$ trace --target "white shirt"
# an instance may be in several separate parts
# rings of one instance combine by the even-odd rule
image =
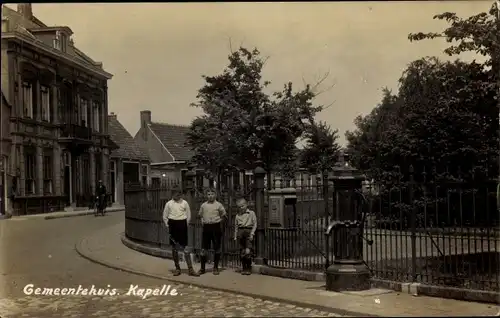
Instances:
[[[177,202],[172,199],[166,203],[163,213],[163,219],[166,225],[169,219],[174,220],[187,220],[189,224],[191,217],[191,213],[190,208],[188,202],[182,199]]]

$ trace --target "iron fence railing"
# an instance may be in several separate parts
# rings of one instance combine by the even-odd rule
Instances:
[[[378,184],[374,183],[363,188],[362,215],[356,216],[365,221],[363,229],[363,258],[375,278],[405,282],[420,282],[428,284],[499,292],[498,271],[500,264],[500,247],[499,214],[497,202],[497,182],[484,176],[471,178],[439,178],[428,173],[423,176],[413,172]],[[292,179],[289,183],[273,184],[265,192],[265,201],[261,205],[256,202],[254,189],[250,186],[244,191],[237,187],[227,187],[219,190],[218,199],[225,207],[228,213],[223,242],[223,266],[239,266],[237,243],[232,240],[234,228],[235,202],[238,197],[245,197],[254,209],[263,209],[256,214],[264,217],[266,226],[259,230],[265,239],[264,249],[255,251],[267,260],[267,266],[320,272],[333,262],[335,241],[324,234],[325,229],[336,213],[333,202],[334,184],[327,180],[318,185]],[[171,185],[165,184],[155,187],[128,187],[125,192],[126,218],[126,233],[129,238],[148,244],[165,247],[168,243],[168,233],[161,218],[164,205],[171,196]],[[297,198],[284,206],[284,224],[279,227],[269,227],[269,195],[279,187],[295,188]],[[190,244],[197,253],[201,248],[201,224],[194,218],[190,230]],[[203,189],[198,189],[187,196],[193,214],[197,214],[200,204],[205,200]]]

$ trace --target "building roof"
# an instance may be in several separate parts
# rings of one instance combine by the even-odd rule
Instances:
[[[131,160],[148,161],[150,160],[145,150],[142,146],[135,142],[134,138],[130,134],[125,128],[118,120],[116,114],[112,114],[108,116],[108,132],[112,141],[119,146],[119,149],[111,151],[111,157]]]
[[[38,31],[64,28],[68,30],[71,35],[72,33],[70,28],[66,26],[61,26],[49,27],[33,15],[31,18],[27,18],[17,11],[2,4],[2,19],[5,18],[9,21],[9,32],[15,31],[29,36],[34,39],[39,39],[37,36]],[[68,44],[67,54],[81,62],[89,68],[98,70],[102,72],[103,71],[103,67],[102,63],[94,61],[75,46],[71,39]],[[24,6],[29,6],[31,11],[31,4],[25,2]],[[42,43],[44,41],[38,41]]]
[[[151,130],[159,139],[165,148],[166,148],[173,158],[173,161],[189,161],[195,153],[186,144],[187,138],[187,134],[190,129],[188,126],[175,125],[162,123],[154,123],[154,122],[148,125]]]

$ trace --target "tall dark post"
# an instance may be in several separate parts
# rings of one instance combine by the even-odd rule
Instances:
[[[194,189],[195,191],[194,183],[194,179],[196,175],[194,171],[195,167],[190,165],[188,170],[185,175],[185,181],[183,187],[183,191],[185,194],[185,199],[188,203],[191,209],[191,223],[188,225],[194,225],[196,221],[195,215],[194,204]],[[193,226],[189,226],[190,238],[190,245],[194,248],[196,241],[196,230],[190,228]]]
[[[340,157],[340,162],[337,166],[333,168],[333,174],[334,192],[333,196],[334,212],[334,219],[330,224],[326,233],[328,235],[332,232],[334,239],[334,248],[335,258],[332,265],[327,268],[326,275],[326,289],[332,291],[358,291],[370,289],[370,272],[363,260],[363,246],[362,237],[360,232],[362,228],[361,219],[361,190],[364,177],[359,171],[352,167]]]
[[[264,192],[265,184],[264,180],[266,172],[262,167],[260,161],[258,161],[257,166],[254,170],[254,180],[255,202],[255,211],[257,219],[258,226],[256,236],[257,250],[257,256],[255,259],[255,264],[265,264],[265,250],[266,246],[265,237],[265,225],[266,223],[264,207]]]

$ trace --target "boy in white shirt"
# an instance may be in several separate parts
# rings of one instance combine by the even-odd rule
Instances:
[[[222,229],[227,214],[222,204],[216,200],[216,193],[215,189],[210,189],[206,191],[207,201],[200,206],[198,217],[200,218],[203,225],[202,239],[201,264],[200,274],[204,274],[207,257],[206,253],[210,248],[212,244],[214,251],[214,258],[213,275],[219,275],[219,270],[218,266],[221,258],[221,244],[223,232]]]
[[[169,233],[170,243],[172,247],[172,256],[174,261],[175,267],[173,274],[175,276],[179,276],[181,272],[179,261],[179,250],[183,250],[190,276],[199,276],[199,274],[194,270],[192,262],[191,254],[187,246],[188,244],[188,225],[191,219],[191,211],[188,202],[182,199],[180,190],[174,190],[172,199],[166,203],[163,213],[163,219],[168,229]]]

